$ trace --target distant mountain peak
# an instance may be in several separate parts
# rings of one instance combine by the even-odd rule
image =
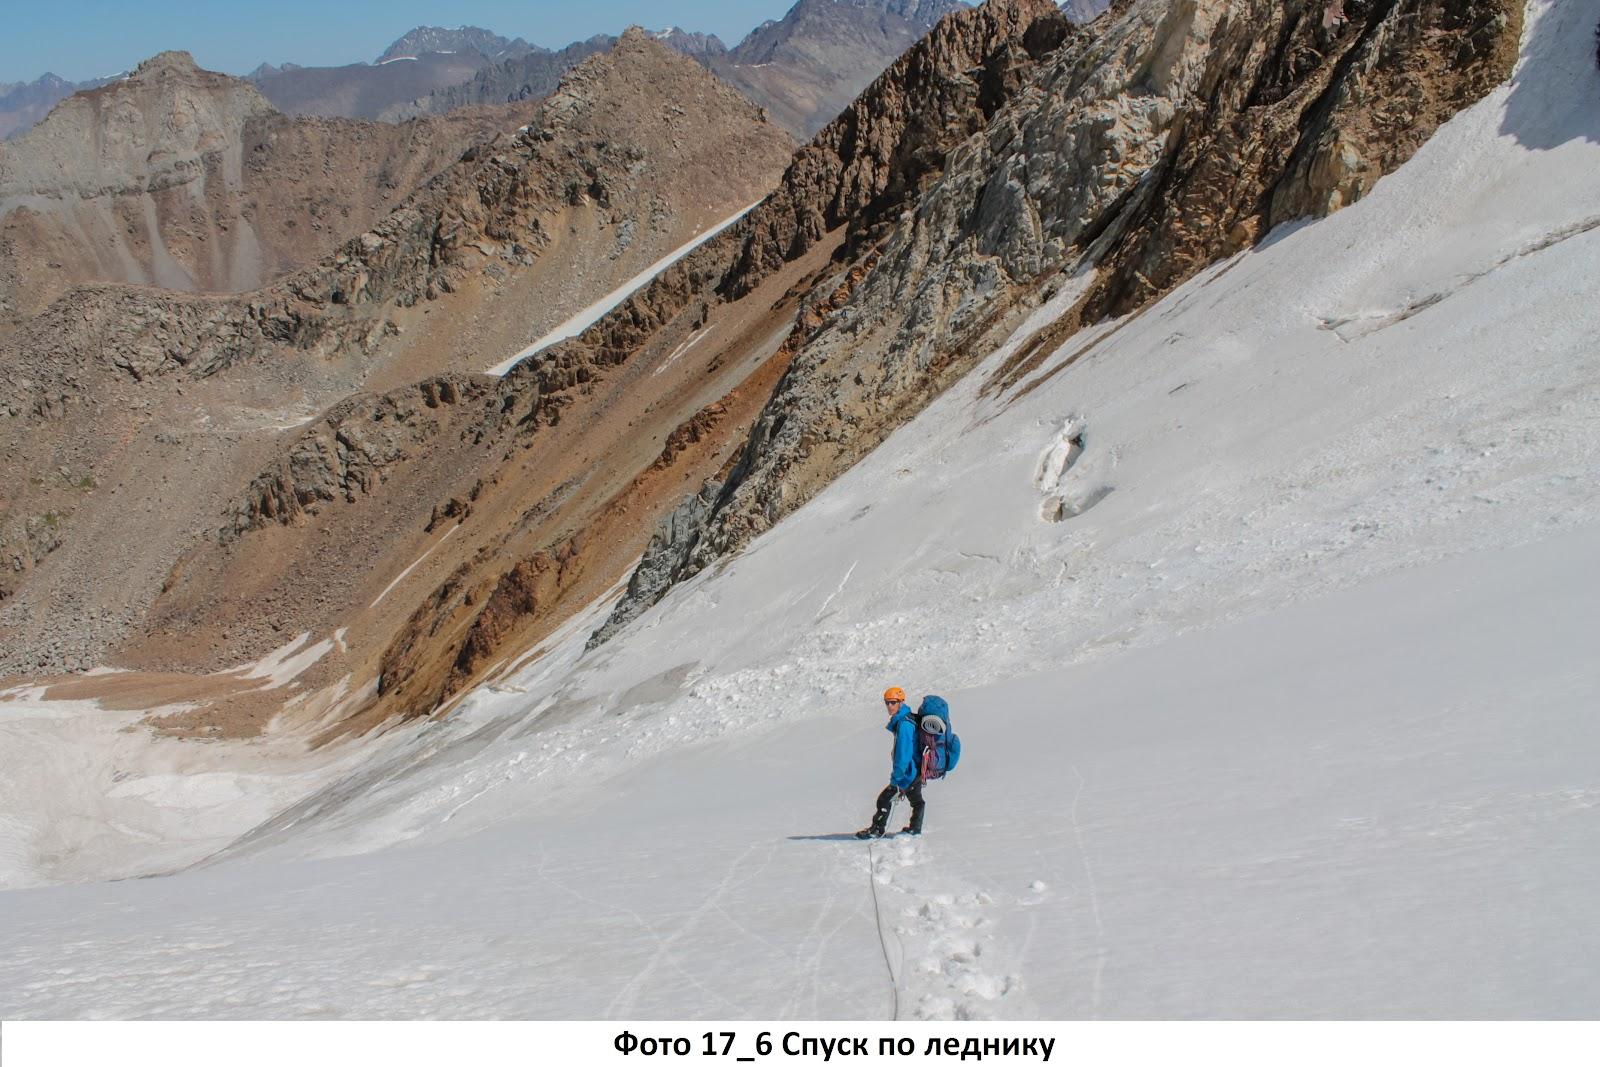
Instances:
[[[189,52],[182,50],[168,50],[156,54],[140,63],[131,74],[135,78],[146,77],[165,71],[170,71],[183,73],[198,72],[202,70]]]
[[[964,0],[799,0],[790,12],[842,7],[894,16],[911,22],[930,26],[946,14],[972,6]]]
[[[431,53],[450,53],[474,50],[491,60],[532,51],[545,51],[520,38],[508,39],[481,27],[460,26],[453,29],[434,26],[421,26],[410,31],[390,45],[374,62],[381,64],[399,59],[414,58]]]
[[[52,107],[75,92],[94,88],[127,77],[126,71],[111,76],[73,83],[52,72],[47,72],[31,82],[0,84],[0,138],[8,140],[22,135],[49,112]]]
[[[653,32],[650,36],[678,52],[695,57],[724,54],[727,50],[725,43],[715,35],[684,30],[676,26],[670,26],[665,29]]]
[[[723,56],[711,56],[705,61],[725,80],[767,109],[774,119],[802,139],[809,138],[844,108],[876,76],[946,15],[972,7],[961,0],[797,0],[782,19],[763,22]]]
[[[1106,10],[1110,4],[1110,0],[1063,0],[1061,6],[1063,13],[1070,20],[1078,24],[1084,24],[1093,20]]]

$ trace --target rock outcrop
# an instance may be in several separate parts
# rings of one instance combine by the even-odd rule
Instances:
[[[480,401],[492,388],[484,378],[444,376],[383,395],[362,395],[338,404],[297,440],[273,468],[257,477],[220,532],[223,542],[270,523],[292,523],[326,503],[341,500],[351,503],[378,488],[392,466],[415,459],[444,429],[448,422],[434,416],[440,409]]]
[[[949,152],[983,127],[1022,82],[1022,72],[1061,44],[1072,31],[1047,0],[992,3],[948,17],[894,63],[795,156],[779,188],[743,227],[741,249],[720,291],[735,300],[754,288],[778,265],[804,253],[825,234],[844,226],[851,230],[850,250],[860,249],[914,200],[941,170]]]
[[[1020,302],[1068,271],[1097,269],[1084,297],[997,373],[991,388],[1018,387],[1082,323],[1136,311],[1212,262],[1248,247],[1281,221],[1338,210],[1406,159],[1439,124],[1509,75],[1521,31],[1521,5],[1513,0],[1396,0],[1386,3],[1123,0],[1086,35],[1071,38],[1034,69],[986,126],[948,155],[942,175],[882,242],[882,257],[850,299],[801,346],[723,484],[702,489],[679,521],[662,530],[602,638],[680,581],[743,545],[815,494],[996,347]]]

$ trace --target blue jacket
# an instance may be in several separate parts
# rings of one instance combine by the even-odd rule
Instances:
[[[897,789],[907,789],[916,783],[918,776],[916,745],[917,727],[912,709],[908,702],[889,721],[886,728],[895,735],[890,785]]]

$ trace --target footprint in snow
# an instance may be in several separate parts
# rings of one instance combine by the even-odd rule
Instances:
[[[913,1018],[937,1020],[963,1020],[993,1018],[1001,1002],[1021,985],[1018,977],[1000,970],[991,932],[994,923],[986,913],[996,903],[990,895],[979,890],[950,891],[937,887],[938,869],[909,842],[907,848],[886,850],[874,862],[873,875],[884,895],[884,911],[897,917],[892,930],[904,950],[905,970],[896,977],[903,989],[902,1003],[911,1002]],[[896,908],[889,901],[897,893],[905,897]]]

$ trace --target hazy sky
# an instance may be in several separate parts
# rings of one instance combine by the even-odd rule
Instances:
[[[333,0],[237,0],[233,2],[184,2],[180,0],[77,0],[67,3],[21,0],[0,16],[0,82],[32,80],[48,70],[73,81],[120,72],[161,50],[182,49],[192,52],[200,66],[235,74],[246,73],[262,62],[331,65],[373,60],[392,41],[417,25],[478,25],[509,38],[520,36],[548,48],[601,33],[617,33],[633,22],[655,29],[671,25],[720,35],[730,46],[761,21],[782,16],[794,0]]]

